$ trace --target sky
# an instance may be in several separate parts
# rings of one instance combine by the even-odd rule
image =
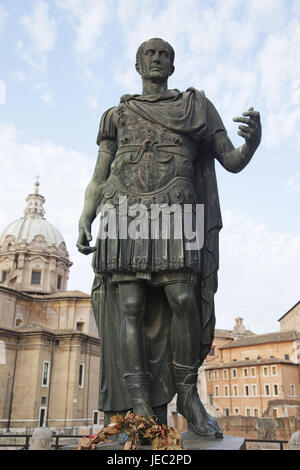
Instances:
[[[78,253],[76,247],[78,220],[82,211],[84,191],[91,178],[97,155],[96,137],[101,116],[108,108],[118,105],[120,97],[126,93],[141,93],[141,81],[135,70],[135,55],[139,44],[152,37],[162,37],[175,48],[175,72],[169,80],[169,87],[184,91],[191,86],[203,91],[219,111],[234,146],[241,146],[244,140],[237,135],[239,125],[231,120],[252,106],[260,112],[263,131],[262,141],[251,162],[240,174],[230,174],[217,163],[216,167],[223,220],[220,242],[219,288],[216,297],[217,328],[233,329],[235,317],[243,317],[245,326],[258,334],[280,330],[278,321],[299,299],[300,249],[299,197],[300,193],[300,4],[299,0],[184,0],[47,0],[0,0],[0,230],[23,215],[26,196],[33,191],[35,176],[39,174],[40,192],[45,198],[46,219],[63,233],[72,263],[68,289],[90,292],[93,276],[90,257]],[[95,237],[97,226],[96,221],[92,230]]]

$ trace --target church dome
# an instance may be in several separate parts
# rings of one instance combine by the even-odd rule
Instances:
[[[30,293],[49,294],[66,290],[69,271],[71,264],[63,237],[60,231],[46,220],[44,216],[45,212],[44,208],[45,198],[39,192],[39,183],[35,182],[34,192],[26,197],[27,206],[24,211],[24,216],[9,224],[0,235],[0,283],[4,286]]]
[[[0,246],[2,245],[5,239],[9,236],[13,237],[16,243],[18,244],[22,242],[30,243],[38,235],[42,235],[45,239],[46,243],[51,246],[53,245],[58,246],[65,241],[60,231],[46,220],[44,216],[45,212],[43,206],[45,199],[42,195],[39,194],[38,189],[39,183],[36,182],[34,194],[29,194],[26,199],[27,203],[27,206],[24,212],[24,216],[13,222],[6,227],[0,236]]]

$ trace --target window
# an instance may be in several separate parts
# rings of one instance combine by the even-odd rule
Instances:
[[[248,368],[244,368],[243,371],[243,377],[247,378],[248,376]]]
[[[47,397],[46,396],[42,396],[41,399],[41,404],[44,405],[46,404],[46,401]]]
[[[58,275],[57,280],[57,289],[61,289],[62,280],[62,276],[60,275]]]
[[[81,331],[83,331],[84,326],[84,322],[77,322],[76,325],[76,330]]]
[[[239,408],[234,408],[234,415],[238,415],[239,413]]]
[[[224,380],[228,379],[228,371],[229,370],[225,369],[223,371],[223,379],[226,379]]]
[[[277,408],[273,408],[272,412],[273,418],[277,418],[278,416],[278,409]]]
[[[253,413],[255,417],[258,417],[259,416],[259,412],[258,408],[253,408]]]
[[[227,397],[229,396],[229,387],[230,386],[226,385],[224,387],[224,396]]]
[[[59,346],[60,341],[59,340],[55,340],[54,343],[54,344],[56,347]]]
[[[93,425],[98,425],[99,423],[99,411],[97,410],[95,411],[93,411]]]
[[[279,388],[277,384],[275,384],[273,385],[274,391],[274,395],[277,396],[279,395]]]
[[[40,285],[41,281],[41,271],[32,271],[31,276],[31,284],[38,285]]]
[[[251,377],[256,377],[256,368],[255,367],[251,367],[250,372]]]
[[[271,369],[271,375],[273,376],[277,376],[277,366],[272,366]]]
[[[1,282],[5,282],[9,273],[10,272],[5,270],[3,271],[2,272]]]
[[[215,393],[215,397],[218,397],[219,395],[219,386],[217,385],[214,386]]]
[[[265,395],[268,396],[270,395],[270,386],[266,384],[265,387]]]
[[[219,372],[218,371],[214,371],[214,379],[217,380],[219,379]]]
[[[268,372],[268,368],[269,367],[265,366],[263,368],[263,376],[266,377],[269,375]]]
[[[245,416],[251,416],[251,409],[249,408],[245,408]]]
[[[237,377],[237,369],[235,368],[233,369],[232,370],[232,378],[236,379]]]
[[[257,395],[257,385],[256,384],[252,384],[251,389],[252,387],[252,395],[255,396]]]
[[[289,354],[285,354],[284,357],[285,360],[289,360]]]
[[[45,407],[41,407],[39,411],[39,427],[45,427],[46,425],[46,416],[47,408]]]
[[[228,408],[224,408],[223,412],[224,414],[224,416],[229,416],[230,414],[230,409]]]
[[[79,387],[82,388],[84,387],[84,365],[83,363],[79,365]]]
[[[291,395],[293,396],[297,396],[296,395],[295,385],[294,384],[290,384]]]
[[[249,396],[250,394],[249,385],[245,385],[244,388],[244,394],[245,396]]]
[[[233,385],[233,394],[234,396],[238,396],[238,385]]]
[[[50,369],[50,362],[48,361],[44,361],[43,366],[42,382],[42,386],[47,386],[49,385]]]
[[[215,349],[216,348],[212,347],[209,352],[209,356],[210,355],[214,356],[215,354]]]
[[[213,394],[209,394],[209,403],[212,407],[213,405]]]
[[[212,380],[212,373],[210,370],[208,373],[208,380]]]

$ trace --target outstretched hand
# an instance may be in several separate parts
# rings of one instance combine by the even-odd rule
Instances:
[[[255,111],[253,107],[250,107],[248,111],[243,113],[243,115],[239,117],[233,118],[233,121],[242,123],[247,125],[239,125],[239,130],[238,135],[242,136],[245,140],[248,145],[252,148],[256,148],[259,144],[261,139],[261,127],[260,116],[259,112]]]
[[[80,221],[79,226],[79,234],[76,246],[77,246],[78,251],[85,255],[89,255],[91,253],[96,251],[96,247],[91,247],[89,243],[92,239],[91,230],[91,224],[90,224],[85,221]]]

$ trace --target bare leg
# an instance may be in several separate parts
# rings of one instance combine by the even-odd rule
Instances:
[[[174,283],[165,286],[165,290],[169,304],[174,316],[173,319],[173,326],[175,346],[174,358],[174,362],[180,364],[184,364],[187,366],[192,366],[199,361],[200,343],[199,337],[201,325],[200,322],[200,317],[194,292],[194,285],[191,283],[184,283]]]
[[[143,307],[145,295],[145,288],[143,282],[125,282],[123,283],[119,283],[119,293],[120,309],[122,317],[121,324],[121,352],[125,367],[126,372],[131,373],[141,373],[148,372],[148,366],[146,349],[143,311]]]
[[[165,289],[169,304],[173,312],[173,326],[175,339],[175,346],[173,370],[178,396],[177,401],[177,410],[187,419],[189,428],[198,435],[205,437],[222,437],[222,433],[214,417],[209,416],[200,400],[197,390],[197,379],[199,366],[200,346],[201,322],[196,300],[193,283],[181,283],[168,284]]]
[[[119,283],[119,293],[120,309],[122,317],[121,323],[120,340],[121,354],[123,359],[126,372],[124,376],[129,393],[130,393],[133,405],[133,412],[145,416],[154,415],[153,411],[151,407],[151,376],[149,371],[146,345],[146,341],[144,323],[144,309],[145,287],[143,283],[139,282],[127,282],[123,283]]]

